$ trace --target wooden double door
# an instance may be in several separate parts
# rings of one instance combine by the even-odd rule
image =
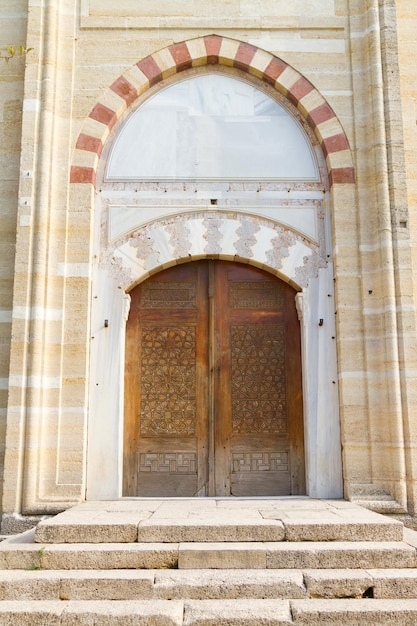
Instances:
[[[281,280],[253,267],[225,261],[205,260],[176,266],[157,274],[132,290],[130,315],[127,325],[125,382],[124,489],[125,496],[259,496],[303,494],[305,489],[300,342],[300,330],[295,307],[295,291]]]

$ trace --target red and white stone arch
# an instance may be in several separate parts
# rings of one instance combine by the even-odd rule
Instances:
[[[250,44],[216,35],[209,35],[172,45],[146,57],[125,71],[103,94],[90,113],[77,140],[71,169],[70,182],[95,185],[97,165],[105,142],[110,132],[127,108],[152,86],[170,76],[191,68],[218,64],[239,69],[257,77],[272,86],[295,105],[315,133],[323,151],[328,171],[330,185],[354,183],[355,177],[349,143],[337,116],[324,98],[308,80],[288,64],[269,53]]]

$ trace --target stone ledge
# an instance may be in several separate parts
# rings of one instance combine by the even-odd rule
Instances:
[[[122,620],[132,625],[147,624],[151,623],[160,626],[252,626],[256,624],[298,626],[320,626],[325,623],[347,626],[360,623],[368,624],[414,626],[417,620],[417,600],[294,600],[255,600],[240,599],[236,600],[146,601],[5,601],[0,603],[0,621],[18,626],[37,623],[47,623],[51,626],[89,625],[96,622],[103,626],[118,626]]]
[[[37,543],[76,543],[183,542],[274,541],[278,542],[321,541],[401,541],[403,537],[403,524],[399,521],[385,517],[346,501],[324,501],[305,498],[297,499],[266,499],[238,500],[194,499],[155,501],[144,499],[116,501],[112,503],[102,502],[88,502],[74,507],[54,517],[39,522],[34,538]]]
[[[376,624],[380,626],[399,624],[403,626],[414,626],[417,622],[417,600],[357,600],[353,599],[313,600],[292,600],[291,607],[293,621],[295,625],[320,626],[325,623],[341,626],[351,626],[355,624]]]
[[[414,568],[404,569],[373,569],[363,570],[355,569],[261,570],[257,569],[191,570],[36,570],[0,570],[0,596],[2,600],[70,600],[74,601],[89,600],[123,600],[240,599],[244,598],[253,599],[349,599],[373,598],[378,599],[414,599],[417,594],[417,572]]]

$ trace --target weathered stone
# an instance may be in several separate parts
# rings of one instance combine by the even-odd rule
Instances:
[[[289,602],[285,600],[248,600],[242,599],[238,601],[218,600],[186,601],[184,604],[184,626],[195,626],[199,625],[212,626],[252,626],[255,624],[263,624],[266,626],[272,626],[276,624],[285,624],[289,626],[293,624],[290,609]]]
[[[146,570],[113,570],[93,571],[77,570],[61,574],[60,595],[60,600],[146,600],[154,598],[154,584],[155,572]]]
[[[308,600],[295,600],[290,603],[294,625],[318,626],[326,623],[343,626],[350,626],[354,624],[371,624],[375,626],[394,626],[400,624],[404,626],[414,626],[417,619],[417,600],[357,600],[353,599],[345,600]]]
[[[149,601],[130,601],[120,602],[116,600],[108,601],[73,602],[63,603],[65,607],[62,616],[62,626],[89,626],[93,624],[100,624],[100,626],[117,626],[122,623],[127,626],[146,626],[150,624],[157,626],[182,626],[184,606],[183,602],[177,601],[168,602],[155,600]]]
[[[178,568],[183,569],[260,569],[266,567],[266,548],[264,544],[252,543],[213,543],[209,544],[205,543],[183,543],[179,545]]]
[[[304,581],[307,591],[307,596],[311,598],[362,598],[367,591],[373,588],[373,582],[372,573],[355,569],[351,570],[347,569],[332,569],[330,570],[304,570]]]
[[[322,519],[318,525],[316,520],[289,519],[284,521],[285,529],[286,541],[386,541],[401,541],[403,536],[403,526],[400,522],[397,524],[388,519],[377,522],[363,521],[351,517],[343,521]]]
[[[91,626],[91,624],[100,624],[100,626],[117,626],[122,622],[128,626],[143,626],[151,624],[158,626],[181,626],[183,622],[183,602],[144,601],[138,602],[131,601],[123,602],[113,601],[67,602],[63,601],[19,602],[5,601],[0,603],[0,623],[21,626],[27,626],[37,624],[46,624],[54,626]]]
[[[252,570],[189,570],[181,569],[176,571],[161,571],[155,573],[155,593],[157,597],[168,599],[179,599],[183,598],[196,599],[218,599],[267,598],[306,598],[306,591],[303,581],[303,575],[301,571],[294,571],[288,570],[282,571]]]
[[[395,563],[399,568],[416,567],[417,561],[415,550],[406,544],[398,542],[308,542],[293,543],[288,543],[265,544],[267,554],[266,558],[267,568],[316,569],[334,568],[338,569],[347,568],[365,568],[392,567]]]
[[[0,570],[0,596],[1,600],[16,600],[20,601],[39,600],[56,600],[60,599],[61,579],[58,572],[35,570]]]
[[[178,544],[172,544],[80,544],[76,546],[67,544],[46,545],[41,557],[41,566],[46,569],[148,569],[177,567],[178,559]]]
[[[378,625],[416,624],[417,615],[416,533],[408,530],[405,534],[406,541],[401,541],[397,523],[381,521],[380,516],[364,511],[349,503],[311,501],[311,516],[315,521],[309,521],[309,500],[285,502],[280,500],[246,501],[242,507],[240,519],[235,516],[239,503],[223,503],[217,516],[216,502],[200,500],[149,506],[138,500],[137,507],[151,533],[154,528],[166,542],[96,543],[35,543],[33,530],[0,542],[0,623],[23,625],[46,623],[65,626],[115,626],[121,623],[133,626],[154,624],[162,626],[199,625],[231,626],[319,624],[326,623],[348,625],[361,622]],[[133,501],[122,511],[108,504],[90,503],[59,516],[57,526],[45,524],[45,529],[59,530],[62,537],[76,538],[78,524],[82,530],[95,518],[104,526],[95,535],[101,538],[115,516],[127,515],[126,527],[137,513]],[[373,534],[366,524],[376,531],[379,541],[354,541],[354,534],[346,541],[282,541],[282,531],[289,519],[305,533],[306,521],[311,538],[327,536],[334,516],[339,530],[364,524],[364,537]],[[262,534],[268,527],[279,530],[275,541],[206,541],[173,542],[172,528],[181,532],[182,520],[191,539],[202,537],[207,529],[218,528],[218,535],[226,540],[227,533],[244,528],[255,533],[258,518]],[[382,541],[385,531],[391,528],[397,541]]]
[[[2,63],[0,187],[2,201],[1,264],[0,449],[5,450],[3,526],[13,532],[22,520],[6,518],[24,511],[53,513],[89,494],[102,498],[119,497],[120,490],[123,357],[124,298],[132,286],[165,266],[202,258],[234,259],[260,267],[296,286],[306,304],[302,321],[304,390],[309,493],[328,496],[341,493],[341,486],[367,506],[398,513],[416,510],[411,471],[417,457],[416,412],[415,298],[417,165],[414,134],[417,81],[414,64],[416,12],[412,2],[382,0],[375,11],[366,4],[313,0],[303,3],[263,0],[148,2],[86,0],[82,3],[36,4],[32,7],[19,0],[2,10],[3,50],[13,41],[35,45],[26,62]],[[305,179],[198,181],[153,181],[107,180],[105,173],[111,151],[128,116],[164,87],[191,75],[223,73],[259,86],[262,93],[282,102],[305,131],[307,154],[317,156],[317,175]],[[308,524],[290,531],[293,539],[310,540]],[[89,528],[81,541],[99,541],[98,529]],[[346,528],[333,539],[353,540]],[[119,204],[121,220],[107,215]],[[289,146],[282,145],[282,161],[292,153]],[[46,82],[40,79],[45,66],[52,71]],[[367,489],[376,491],[370,499],[360,495]],[[223,206],[207,205],[210,199],[224,201]],[[299,217],[311,210],[314,218]],[[53,540],[44,533],[39,541]],[[115,52],[109,64],[108,50]]]
[[[191,520],[180,520],[175,524],[170,520],[163,521],[150,520],[140,523],[138,530],[138,542],[151,542],[166,541],[168,537],[171,541],[180,542],[239,542],[282,541],[285,537],[284,525],[278,521],[269,523],[263,520],[242,522],[242,514],[240,520],[236,519],[233,524],[233,519],[215,520],[205,519],[200,521],[196,519]]]
[[[380,599],[384,598],[391,599],[409,599],[417,597],[417,569],[382,569],[380,570],[370,570],[368,574],[372,576],[373,582],[373,589],[374,597]]]
[[[76,512],[70,510],[51,519],[42,522],[36,527],[35,539],[36,543],[112,543],[135,542],[137,538],[139,520],[148,517],[151,513],[143,512],[86,512],[85,510]]]

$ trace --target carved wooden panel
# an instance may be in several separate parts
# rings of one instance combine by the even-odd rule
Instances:
[[[232,472],[274,471],[288,471],[288,452],[249,451],[247,452],[232,453]]]
[[[126,350],[124,495],[144,497],[237,496],[269,496],[305,493],[299,322],[296,315],[293,289],[259,269],[228,261],[201,261],[173,266],[132,289],[132,303],[127,329]]]
[[[174,308],[183,309],[192,309],[196,307],[196,288],[195,283],[183,282],[156,282],[144,283],[142,287],[142,299],[141,306],[145,309],[170,309]]]
[[[231,325],[230,331],[231,335],[232,405],[232,430],[234,434],[241,433],[268,433],[273,434],[287,432],[287,422],[285,361],[285,328],[279,324],[262,325]]]
[[[196,408],[196,343],[195,326],[155,327],[146,326],[142,329],[141,340],[141,380],[140,401],[141,411],[140,432],[141,436],[168,435],[191,435],[195,433]]]
[[[260,309],[273,310],[281,307],[283,303],[283,290],[280,283],[267,281],[241,281],[230,283],[230,307],[233,309]]]
[[[167,452],[160,453],[156,452],[154,453],[141,453],[139,456],[139,471],[144,472],[149,472],[177,474],[197,474],[197,456],[195,453]]]

